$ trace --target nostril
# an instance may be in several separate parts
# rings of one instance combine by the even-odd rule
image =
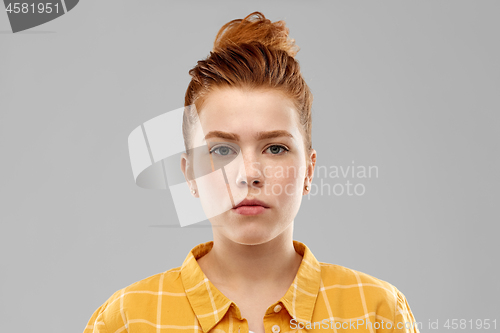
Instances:
[[[254,185],[257,185],[262,181],[258,180],[253,180],[251,183]],[[247,181],[243,180],[242,179],[240,183],[244,185],[247,184]]]

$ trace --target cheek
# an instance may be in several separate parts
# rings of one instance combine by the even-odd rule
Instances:
[[[209,219],[232,209],[232,199],[229,194],[228,188],[221,170],[217,170],[204,176],[197,178],[196,181],[197,186],[201,203],[206,216]]]
[[[197,157],[193,166],[195,178],[200,200],[205,214],[208,219],[223,213],[233,208],[232,200],[228,186],[226,183],[222,168],[215,166],[213,160],[212,161],[208,155],[199,154]]]
[[[285,204],[291,205],[296,199],[302,195],[303,178],[303,173],[305,166],[299,163],[295,164],[278,165],[268,169],[266,173],[271,176],[268,180],[269,190],[271,194],[279,197],[279,201]]]

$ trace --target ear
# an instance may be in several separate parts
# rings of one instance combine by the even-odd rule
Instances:
[[[312,182],[316,163],[316,159],[317,155],[315,150],[311,149],[309,152],[309,159],[307,160],[306,173],[304,183],[304,187],[309,185],[309,189],[310,189]],[[308,191],[304,189],[304,194],[308,193],[310,191]]]
[[[190,161],[192,157],[188,156],[186,153],[182,153],[181,156],[181,170],[188,184],[189,190],[194,197],[198,197],[197,185],[195,180],[193,179],[193,175],[192,164]],[[192,190],[196,191],[193,195]]]

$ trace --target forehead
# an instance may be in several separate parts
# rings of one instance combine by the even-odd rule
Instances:
[[[257,131],[288,130],[295,136],[300,134],[300,130],[298,127],[298,116],[292,100],[278,90],[267,89],[257,90],[246,90],[238,88],[224,88],[212,91],[207,96],[199,113],[200,122],[205,133],[212,130],[219,130],[243,134]]]

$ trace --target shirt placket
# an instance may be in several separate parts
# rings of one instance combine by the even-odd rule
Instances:
[[[268,308],[264,317],[264,327],[266,333],[276,333],[287,332],[289,329],[289,327],[285,327],[287,320],[285,318],[290,317],[285,308],[281,302],[277,302]],[[249,331],[248,321],[237,314],[240,314],[239,310],[234,303],[234,308],[229,315],[233,316],[235,322],[238,322],[235,332],[240,333],[252,333],[252,331]]]

